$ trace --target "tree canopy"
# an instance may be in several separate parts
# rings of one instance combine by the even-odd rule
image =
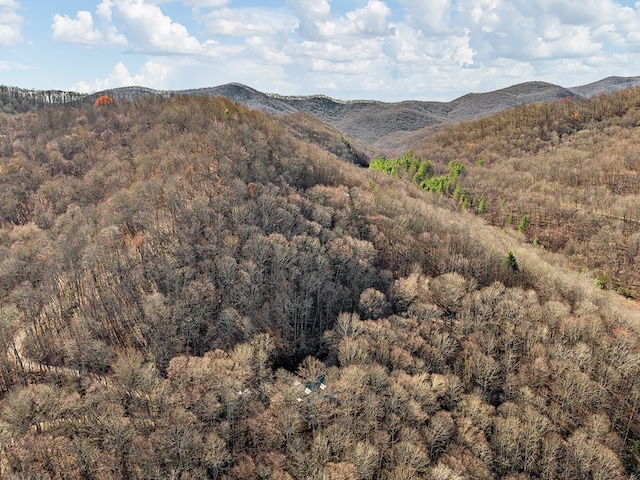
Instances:
[[[595,286],[592,277],[569,267],[565,259],[527,241],[537,217],[529,213],[525,231],[488,225],[477,210],[459,208],[463,193],[452,184],[443,195],[420,186],[431,179],[445,177],[462,188],[477,166],[463,159],[438,165],[408,154],[396,161],[396,176],[343,161],[354,156],[339,133],[246,109],[224,98],[178,97],[116,102],[109,108],[63,106],[0,119],[0,254],[0,474],[1,478],[241,479],[598,478],[623,479],[640,473],[638,306]]]

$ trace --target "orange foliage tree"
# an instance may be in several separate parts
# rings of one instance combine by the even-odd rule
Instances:
[[[98,97],[95,102],[95,106],[105,106],[112,105],[113,103],[113,99],[107,95],[103,95],[103,96]]]

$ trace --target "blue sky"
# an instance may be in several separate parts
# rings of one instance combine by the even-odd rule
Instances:
[[[450,100],[466,93],[488,91],[529,80],[542,80],[566,86],[582,85],[611,75],[640,76],[640,3],[617,0],[245,0],[0,0],[0,84],[40,89],[58,89],[90,92],[127,85],[139,85],[160,89],[185,89],[240,82],[262,91],[290,95],[323,94],[342,99],[374,99],[393,101],[407,99]]]

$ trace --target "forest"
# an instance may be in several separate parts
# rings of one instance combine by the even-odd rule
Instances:
[[[586,262],[610,262],[599,250],[579,250],[574,231],[598,221],[603,248],[625,227],[625,248],[636,234],[634,222],[618,219],[617,203],[598,204],[610,217],[588,211],[557,217],[585,186],[578,208],[589,209],[590,185],[606,199],[634,200],[632,188],[595,186],[601,167],[618,176],[620,162],[632,173],[636,110],[631,92],[597,98],[603,114],[560,134],[562,112],[534,131],[533,123],[566,104],[522,107],[476,123],[452,125],[426,138],[392,170],[365,168],[357,144],[311,116],[273,117],[218,97],[143,98],[100,106],[47,106],[24,113],[0,113],[0,478],[12,480],[41,479],[352,479],[632,479],[640,475],[640,313],[631,274]],[[569,156],[577,174],[574,185],[549,164]],[[528,127],[506,127],[526,111]],[[517,151],[499,150],[513,147],[513,133],[523,140]],[[538,184],[526,168],[540,168]]]
[[[528,241],[568,257],[576,269],[589,270],[600,286],[632,298],[640,297],[640,273],[637,268],[640,258],[640,197],[637,190],[640,185],[640,162],[636,155],[640,122],[640,89],[635,88],[582,100],[569,97],[552,103],[524,105],[472,122],[457,124],[431,135],[423,136],[412,145],[416,159],[432,161],[435,173],[445,174],[452,158],[464,166],[464,173],[453,182],[447,192],[463,208],[474,210],[496,227],[523,231]]]

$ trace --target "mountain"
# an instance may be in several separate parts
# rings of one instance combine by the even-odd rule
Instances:
[[[570,97],[578,99],[590,97],[599,93],[608,93],[640,84],[640,77],[610,77],[587,85],[568,88],[544,82],[527,82],[491,92],[481,93],[470,93],[449,102],[423,101],[407,101],[390,103],[371,100],[342,101],[322,95],[302,96],[286,96],[264,93],[242,84],[232,83],[213,87],[174,91],[158,90],[142,87],[124,87],[82,96],[78,94],[63,95],[64,92],[48,92],[46,96],[35,92],[6,87],[0,91],[0,102],[4,105],[12,102],[17,105],[16,97],[22,96],[26,101],[39,105],[64,102],[78,103],[94,101],[98,96],[106,94],[118,99],[134,99],[146,95],[156,96],[189,95],[221,96],[229,98],[250,108],[278,115],[305,112],[313,114],[346,134],[363,142],[375,149],[383,150],[391,146],[397,148],[407,143],[406,137],[426,127],[481,118],[521,104],[553,101]],[[17,111],[21,111],[20,106],[12,107]]]
[[[173,92],[174,94],[191,95],[219,95],[230,98],[250,108],[261,110],[273,114],[286,114],[303,111],[313,114],[347,134],[369,144],[382,147],[390,137],[407,132],[414,132],[428,126],[469,120],[490,115],[502,110],[525,103],[544,102],[577,95],[574,91],[555,85],[543,82],[527,82],[492,92],[484,93],[472,93],[449,102],[423,101],[407,101],[390,103],[366,100],[342,101],[321,95],[307,96],[285,96],[263,93],[244,85],[235,83],[214,87]],[[134,86],[107,92],[115,98],[131,98],[139,95],[153,93],[146,89],[139,89]],[[156,94],[166,95],[167,91]],[[591,90],[596,91],[597,86]]]
[[[571,87],[570,90],[579,96],[588,97],[603,93],[610,93],[622,89],[631,88],[640,85],[640,76],[628,77],[611,76],[596,82],[581,86]]]
[[[407,101],[391,103],[367,100],[341,101],[323,95],[305,96],[285,96],[263,93],[244,85],[233,83],[215,87],[180,91],[173,93],[191,95],[219,95],[227,97],[246,106],[273,114],[287,114],[301,111],[313,114],[347,134],[376,147],[383,148],[396,136],[439,124],[466,121],[488,116],[517,105],[553,101],[570,97],[577,98],[593,96],[598,93],[608,93],[619,89],[632,87],[640,83],[640,77],[625,78],[612,77],[598,82],[580,87],[567,88],[544,82],[527,82],[486,93],[471,93],[448,102],[424,101]],[[147,89],[130,88],[109,91],[115,98],[130,98],[141,93],[152,93]],[[157,92],[164,95],[168,92]]]
[[[408,153],[392,165],[380,158],[367,170],[343,159],[353,155],[351,144],[333,127],[307,112],[271,116],[220,96],[144,95],[104,107],[89,103],[36,109],[27,115],[0,114],[0,479],[256,480],[491,479],[634,479],[640,474],[640,312],[636,304],[614,293],[618,269],[632,270],[640,261],[640,221],[635,221],[640,174],[634,148],[640,141],[640,91],[633,89],[594,98],[593,103],[568,101],[520,106],[465,124],[449,124],[425,140],[423,152]],[[576,253],[609,262],[595,275],[567,260]],[[227,87],[254,102],[262,96],[238,86]]]
[[[576,95],[572,90],[545,82],[526,82],[488,93],[471,93],[450,102],[452,106],[451,112],[447,117],[448,122],[460,122],[489,116],[500,111],[520,105],[543,102],[550,102]]]

